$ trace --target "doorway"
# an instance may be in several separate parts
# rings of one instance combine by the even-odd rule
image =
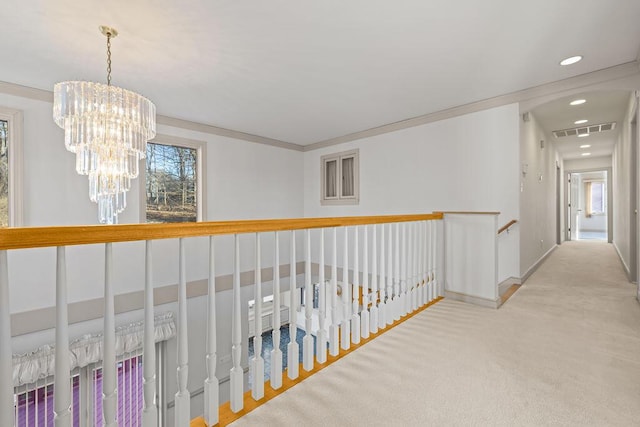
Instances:
[[[598,170],[600,171],[577,172],[568,172],[567,197],[568,201],[567,208],[567,240],[609,241],[609,199],[610,191],[608,170]]]

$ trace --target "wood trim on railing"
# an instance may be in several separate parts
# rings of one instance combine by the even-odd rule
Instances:
[[[431,214],[316,218],[280,219],[229,221],[188,223],[158,224],[91,225],[79,226],[30,227],[0,228],[0,250],[92,244],[114,242],[121,242],[233,234],[238,234],[347,226],[387,223],[434,220],[440,220],[443,216],[441,212]]]
[[[473,215],[499,215],[500,213],[501,212],[485,211],[487,212],[481,211],[437,211],[433,213],[436,214],[452,214]]]
[[[514,219],[510,221],[505,225],[498,230],[498,235],[507,230],[513,225],[517,223],[518,221]]]

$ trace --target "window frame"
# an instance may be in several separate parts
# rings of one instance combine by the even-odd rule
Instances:
[[[0,120],[8,122],[8,130],[7,149],[9,150],[8,163],[9,168],[8,173],[8,227],[18,227],[23,225],[23,178],[22,174],[23,168],[23,112],[19,110],[2,107],[0,107]]]
[[[355,149],[321,156],[320,168],[321,186],[321,205],[358,205],[360,200],[359,181],[359,149]],[[343,159],[353,158],[353,196],[343,196]],[[332,197],[327,197],[326,179],[327,181],[326,164],[332,161],[336,161],[336,196]]]
[[[585,215],[587,218],[593,216],[603,216],[607,215],[608,205],[608,199],[607,201],[608,194],[607,183],[605,179],[588,179],[583,181],[585,186],[585,191],[588,183],[591,185],[591,190],[585,192]],[[600,184],[602,187],[602,211],[593,211],[593,184]],[[589,214],[587,217],[587,212]]]
[[[196,165],[196,222],[201,222],[206,220],[206,193],[206,142],[171,136],[167,135],[157,134],[155,138],[148,142],[163,145],[174,146],[184,148],[195,149],[197,154]],[[140,223],[147,223],[146,214],[146,157],[145,160],[145,166],[140,168],[139,179],[140,219]]]

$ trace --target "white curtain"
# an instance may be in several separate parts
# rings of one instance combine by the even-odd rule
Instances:
[[[336,181],[337,177],[337,160],[332,160],[325,163],[325,197],[329,198],[332,197],[337,197],[337,185]]]
[[[342,197],[349,197],[354,196],[354,157],[342,158]]]
[[[13,387],[34,383],[39,380],[55,374],[55,345],[44,345],[31,352],[19,355],[13,355]],[[92,363],[96,363],[102,361],[102,334],[88,334],[70,342],[70,366],[71,370],[84,367]],[[116,328],[116,357],[142,349],[144,340],[144,322],[140,321]],[[174,315],[171,311],[155,316],[155,343],[164,341],[176,336],[176,327]]]

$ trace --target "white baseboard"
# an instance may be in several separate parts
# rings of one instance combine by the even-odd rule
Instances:
[[[612,244],[615,249],[619,259],[622,265],[626,275],[629,281],[631,281],[631,278],[630,269],[626,263],[618,247],[614,241]]]
[[[523,284],[538,268],[550,255],[558,246],[557,244],[554,244],[551,248],[528,269],[522,276],[521,281],[520,283]]]
[[[455,300],[485,307],[497,309],[500,304],[500,299],[496,300],[492,300],[484,298],[455,292],[451,291],[445,290],[445,298],[447,298]]]

